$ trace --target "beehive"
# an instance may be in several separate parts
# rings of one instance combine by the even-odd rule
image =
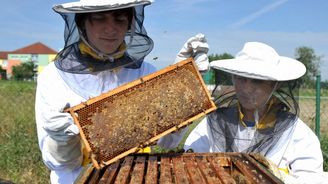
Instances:
[[[183,183],[198,184],[204,184],[202,183],[212,184],[282,184],[283,182],[277,178],[270,172],[259,162],[250,155],[242,153],[184,153],[182,154],[141,155],[134,155],[128,156],[100,170],[95,169],[91,167],[82,172],[78,179],[76,180],[75,184],[96,184],[100,183],[135,184],[179,184]]]
[[[68,109],[80,129],[81,136],[95,166],[99,168],[109,164],[157,140],[161,137],[180,128],[189,124],[194,120],[214,110],[215,106],[211,99],[204,83],[192,59],[189,59],[176,64],[127,84],[95,98],[90,99],[84,103]]]

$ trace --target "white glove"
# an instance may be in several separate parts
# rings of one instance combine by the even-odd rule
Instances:
[[[187,41],[177,55],[175,62],[176,63],[191,57],[194,59],[199,71],[202,72],[207,72],[209,68],[209,62],[207,54],[209,49],[206,38],[205,38],[204,34],[199,33],[199,34],[188,39]]]
[[[286,173],[284,170],[280,170],[276,164],[269,159],[266,158],[259,153],[250,153],[250,157],[251,156],[260,163],[264,165],[270,172],[286,184],[321,184],[328,183],[328,173],[322,172],[313,172],[299,171],[293,174],[292,171],[287,171],[290,173]]]
[[[70,106],[67,104],[63,108],[49,112],[44,115],[46,120],[43,127],[49,135],[46,140],[46,145],[49,152],[56,161],[61,164],[66,166],[70,169],[73,169],[80,165],[82,161],[81,144],[79,134],[79,130],[77,126],[73,123],[73,119],[69,113],[63,111]]]
[[[269,159],[268,159],[261,154],[262,153],[258,153],[252,152],[254,153],[250,153],[251,158],[252,157],[264,166],[275,176],[281,180],[284,181],[286,173],[285,175],[283,172],[284,171],[280,171],[277,165]]]
[[[81,166],[83,157],[82,158],[81,145],[79,134],[78,135],[72,136],[70,140],[64,141],[57,141],[53,139],[49,136],[46,140],[46,144],[48,149],[48,151],[57,162],[64,166],[68,169],[73,170],[78,167]]]
[[[45,114],[46,118],[44,119],[48,120],[45,123],[43,128],[45,129],[48,134],[53,140],[60,141],[66,141],[70,140],[74,136],[79,134],[79,130],[77,126],[73,123],[73,119],[69,113],[64,112],[65,109],[69,108],[69,104],[67,104],[62,108],[58,110],[54,110]]]
[[[324,178],[324,177],[321,173],[309,172],[298,172],[297,175],[293,175],[292,173],[288,173],[288,174],[282,170],[280,170],[276,164],[271,161],[272,160],[267,159],[267,161],[269,164],[268,168],[272,173],[286,184],[321,184],[325,182],[323,181],[328,181],[328,180]]]

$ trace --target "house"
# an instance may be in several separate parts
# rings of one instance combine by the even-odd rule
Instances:
[[[7,73],[8,63],[7,59],[8,55],[9,52],[5,51],[0,51],[0,79],[7,79]]]
[[[7,78],[11,78],[12,74],[12,67],[20,64],[24,62],[28,62],[31,61],[35,63],[37,74],[41,72],[45,66],[46,66],[50,63],[49,62],[53,61],[57,53],[56,51],[43,44],[43,43],[38,42],[33,44],[32,44],[22,48],[12,51],[0,51],[0,64],[2,68],[2,69],[6,70],[6,76]]]

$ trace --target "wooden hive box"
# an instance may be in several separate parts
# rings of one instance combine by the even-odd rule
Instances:
[[[194,62],[191,58],[122,86],[71,108],[67,110],[72,116],[79,129],[82,140],[88,152],[95,167],[100,168],[128,155],[156,141],[161,137],[189,124],[194,120],[216,109],[215,105],[211,99],[210,95]]]
[[[277,178],[260,162],[255,159],[259,157],[251,154],[237,153],[184,153],[182,154],[137,155],[139,154],[128,156],[114,163],[99,170],[92,167],[85,169],[77,179],[75,184],[101,184],[106,183],[129,184],[182,184],[186,183],[195,184],[264,184],[282,184],[283,182]]]

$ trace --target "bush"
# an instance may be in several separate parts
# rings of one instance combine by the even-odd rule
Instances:
[[[31,61],[27,62],[25,62],[17,66],[14,66],[13,69],[13,76],[14,80],[33,80],[33,78],[35,74],[35,66],[33,62]]]
[[[328,135],[326,135],[322,137],[320,141],[321,142],[321,146],[324,158],[324,162],[323,167],[324,167],[324,171],[328,172]]]

